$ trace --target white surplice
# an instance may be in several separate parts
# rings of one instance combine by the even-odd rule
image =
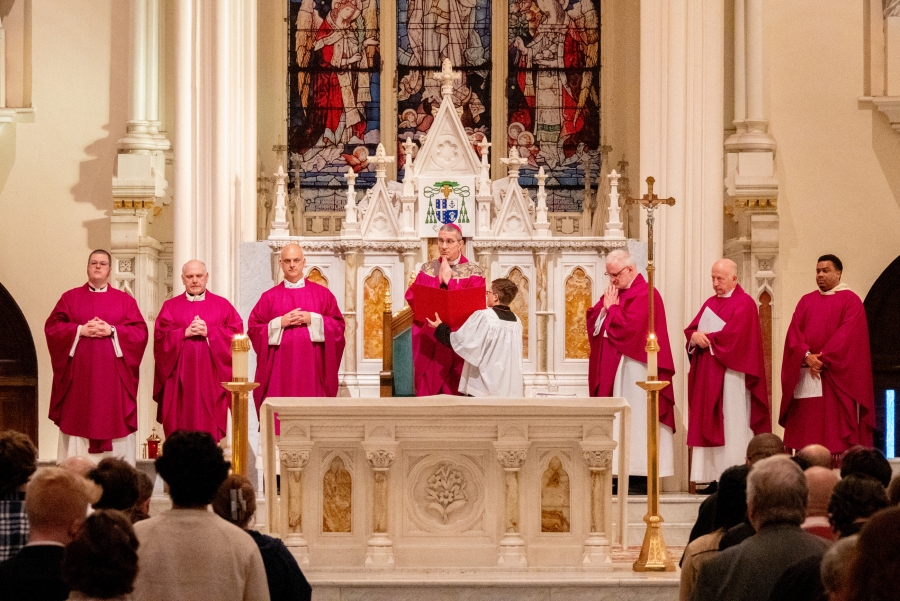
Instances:
[[[450,339],[453,350],[465,361],[460,379],[459,392],[476,397],[488,396],[501,397],[522,397],[524,393],[522,369],[522,326],[520,321],[505,321],[500,319],[492,307],[473,313],[458,331],[451,333]]]

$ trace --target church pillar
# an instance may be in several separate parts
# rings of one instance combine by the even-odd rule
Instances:
[[[279,534],[285,545],[289,547],[300,565],[304,567],[309,566],[308,545],[303,533],[303,500],[302,489],[303,471],[307,464],[313,447],[313,442],[288,442],[283,440],[278,443],[280,451],[282,482],[282,496]],[[269,525],[271,531],[275,530],[274,525]]]
[[[537,320],[537,338],[536,342],[537,354],[536,371],[534,385],[536,389],[545,391],[550,389],[548,358],[550,349],[548,321],[551,313],[549,309],[549,294],[548,249],[544,247],[534,251],[535,259],[536,301],[535,313]]]
[[[363,255],[359,248],[347,248],[344,253],[345,261],[345,294],[343,315],[345,319],[345,344],[343,368],[344,378],[344,386],[349,390],[358,390],[357,370],[358,340],[357,297],[358,271]]]
[[[236,303],[238,294],[238,254],[239,242],[256,240],[256,0],[231,3],[210,3],[197,0],[177,0],[175,7],[176,90],[175,185],[175,226],[174,257],[176,268],[194,257],[207,263],[211,276],[211,289]]]
[[[528,441],[514,441],[504,442],[493,442],[497,459],[504,471],[505,485],[505,503],[503,529],[504,534],[500,542],[498,566],[508,568],[527,568],[527,559],[524,539],[522,535],[520,513],[520,496],[519,477],[520,471],[527,458]]]
[[[610,553],[610,535],[612,528],[612,511],[606,512],[606,508],[611,507],[612,495],[611,469],[613,456],[613,451],[604,445],[582,441],[581,446],[584,460],[590,470],[590,493],[591,497],[590,520],[590,534],[585,543],[583,566],[598,569],[612,569]]]
[[[632,186],[632,197],[645,193],[643,181],[650,175],[656,179],[660,198],[674,197],[677,203],[672,209],[659,212],[655,229],[658,285],[664,300],[677,375],[673,384],[679,423],[677,437],[676,480],[663,481],[663,490],[684,490],[687,486],[687,452],[683,437],[686,420],[685,384],[688,367],[681,345],[683,324],[688,323],[710,293],[709,276],[712,263],[722,255],[723,213],[724,49],[724,6],[720,0],[671,0],[667,2],[646,0],[641,3],[640,146],[640,187]],[[646,229],[642,226],[642,237],[646,238]]]
[[[388,472],[395,458],[398,443],[392,440],[367,440],[362,443],[369,464],[373,471],[373,478],[374,482],[372,504],[372,535],[367,542],[366,567],[390,567],[394,566],[393,546],[392,541],[388,533]]]
[[[774,385],[771,376],[773,370],[771,341],[776,330],[777,316],[771,311],[775,306],[776,287],[775,268],[777,263],[779,234],[777,203],[779,184],[775,171],[774,157],[776,142],[769,132],[764,106],[763,0],[738,0],[735,5],[734,29],[735,33],[735,133],[725,141],[726,161],[726,212],[734,223],[729,225],[729,236],[724,242],[725,255],[737,263],[740,285],[766,309],[760,313],[765,349],[768,384],[772,399],[776,398]],[[777,415],[777,408],[773,406],[773,414]]]

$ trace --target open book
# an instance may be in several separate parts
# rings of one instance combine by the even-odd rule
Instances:
[[[485,289],[480,287],[451,290],[430,287],[419,284],[413,284],[412,287],[415,300],[414,321],[425,324],[427,319],[434,320],[436,312],[443,323],[447,324],[452,330],[459,329],[474,312],[486,308],[486,298]]]

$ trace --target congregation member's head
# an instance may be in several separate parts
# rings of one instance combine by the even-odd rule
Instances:
[[[875,512],[888,507],[888,499],[884,488],[876,479],[863,475],[851,475],[838,482],[834,488],[828,507],[829,519],[835,533],[841,538],[855,534],[860,531],[863,525]]]
[[[515,298],[518,292],[518,288],[515,283],[508,279],[504,278],[500,278],[492,281],[487,296],[487,307],[489,308],[499,304],[509,306]]]
[[[890,505],[893,506],[900,505],[900,476],[895,476],[890,482],[887,488],[887,494]]]
[[[840,600],[845,601],[876,601],[897,600],[900,596],[900,518],[900,508],[893,507],[873,515],[860,532],[852,562],[849,568],[846,580],[840,588]]]
[[[826,292],[837,286],[840,282],[843,268],[841,260],[836,256],[832,254],[826,254],[818,258],[816,269],[816,281],[817,285],[822,292]]]
[[[133,505],[126,513],[133,524],[139,521],[149,518],[150,504],[154,487],[154,481],[145,473],[139,470],[138,475],[139,492],[137,501]]]
[[[785,454],[785,451],[782,439],[775,434],[767,433],[762,433],[753,437],[748,444],[746,452],[746,464],[751,466],[763,459],[777,455]]]
[[[744,521],[747,516],[747,501],[746,496],[747,480],[750,469],[747,465],[729,467],[720,476],[718,486],[718,497],[716,503],[713,526],[714,530],[723,529],[728,530]]]
[[[830,469],[833,467],[832,453],[827,448],[819,444],[811,444],[804,447],[798,451],[796,456],[800,457],[807,462],[809,467],[817,466]]]
[[[187,293],[192,296],[197,296],[205,292],[208,283],[209,275],[206,267],[204,263],[195,259],[187,262],[182,268],[182,282]]]
[[[807,469],[804,473],[806,477],[809,491],[808,497],[807,516],[827,517],[829,514],[828,506],[835,487],[839,480],[838,476],[830,469],[819,466],[814,466]]]
[[[138,566],[137,548],[138,542],[130,521],[123,513],[115,510],[98,510],[87,518],[72,541],[67,547],[63,558],[62,569],[63,580],[72,592],[81,593],[69,598],[112,599],[119,598],[132,592]]]
[[[836,601],[841,598],[839,591],[847,579],[850,567],[854,558],[858,539],[858,534],[838,540],[828,548],[822,559],[820,574],[825,593],[828,599]]]
[[[26,510],[30,526],[29,542],[57,542],[65,545],[70,542],[85,519],[89,503],[87,491],[81,478],[61,468],[50,467],[39,469],[30,480],[26,490]]]
[[[256,492],[248,479],[243,475],[232,474],[227,477],[220,487],[212,503],[212,507],[215,513],[227,521],[243,529],[248,529],[256,510]]]
[[[74,455],[67,458],[58,464],[59,467],[79,476],[86,478],[91,471],[98,465],[90,459],[80,455]]]
[[[718,296],[722,296],[728,294],[734,290],[738,283],[737,272],[737,266],[734,261],[724,258],[717,261],[713,264],[711,275],[713,289]]]
[[[291,283],[297,283],[303,276],[303,271],[306,264],[306,260],[302,249],[299,245],[291,243],[287,245],[282,249],[279,263],[284,275],[284,279]]]
[[[0,433],[0,499],[14,493],[23,491],[32,474],[37,470],[37,449],[29,437],[22,433],[11,430],[7,430]]]
[[[748,519],[757,531],[770,524],[786,523],[798,526],[804,521],[808,496],[808,490],[805,476],[795,462],[785,455],[776,455],[756,462],[752,467],[748,476],[747,493]]]
[[[609,278],[609,283],[619,289],[625,289],[629,287],[638,274],[636,263],[633,257],[627,250],[621,249],[617,249],[607,253],[605,264],[606,271],[605,275]]]
[[[437,242],[441,258],[448,260],[450,262],[456,262],[460,257],[463,245],[463,236],[460,228],[454,224],[444,224],[438,231]]]
[[[169,491],[174,507],[182,509],[193,508],[205,508],[213,499],[219,487],[228,475],[230,464],[224,458],[223,451],[208,432],[176,430],[164,442],[162,455],[155,460],[156,471],[169,487]]]
[[[91,287],[96,288],[102,288],[108,284],[111,270],[111,256],[109,252],[103,249],[93,250],[89,257],[87,271],[88,279]]]
[[[879,450],[872,448],[856,447],[849,450],[842,458],[840,472],[842,479],[852,475],[867,475],[879,481],[885,488],[889,485],[892,475],[892,469],[889,462]]]
[[[87,477],[102,488],[102,494],[99,500],[93,505],[93,509],[112,509],[124,511],[132,507],[139,497],[139,483],[137,470],[122,459],[114,458],[103,458],[95,468],[88,473]]]

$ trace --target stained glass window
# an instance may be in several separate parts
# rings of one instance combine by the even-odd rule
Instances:
[[[375,174],[368,161],[380,141],[381,60],[379,51],[378,0],[289,0],[288,100],[289,104],[288,143],[291,199],[302,198],[306,211],[333,211],[342,209],[346,200],[346,183],[342,176],[350,165],[358,174],[356,187],[367,188],[374,184]]]
[[[542,165],[548,177],[546,183],[550,211],[580,211],[585,191],[584,178],[585,168],[596,169],[599,161],[600,129],[600,20],[598,0],[509,0],[507,104],[507,146],[517,147],[520,156],[528,159],[528,164],[520,170],[522,187],[533,188],[537,185],[535,174]]]
[[[460,112],[462,123],[471,139],[481,140],[479,132],[490,137],[491,41],[491,0],[397,0],[397,26],[398,42],[397,55],[398,149],[396,153],[401,169],[403,164],[403,152],[399,145],[409,137],[421,146],[422,135],[428,132],[441,99],[440,83],[430,76],[440,70],[444,58],[450,58],[454,70],[462,72],[462,78],[454,82],[453,101]]]

